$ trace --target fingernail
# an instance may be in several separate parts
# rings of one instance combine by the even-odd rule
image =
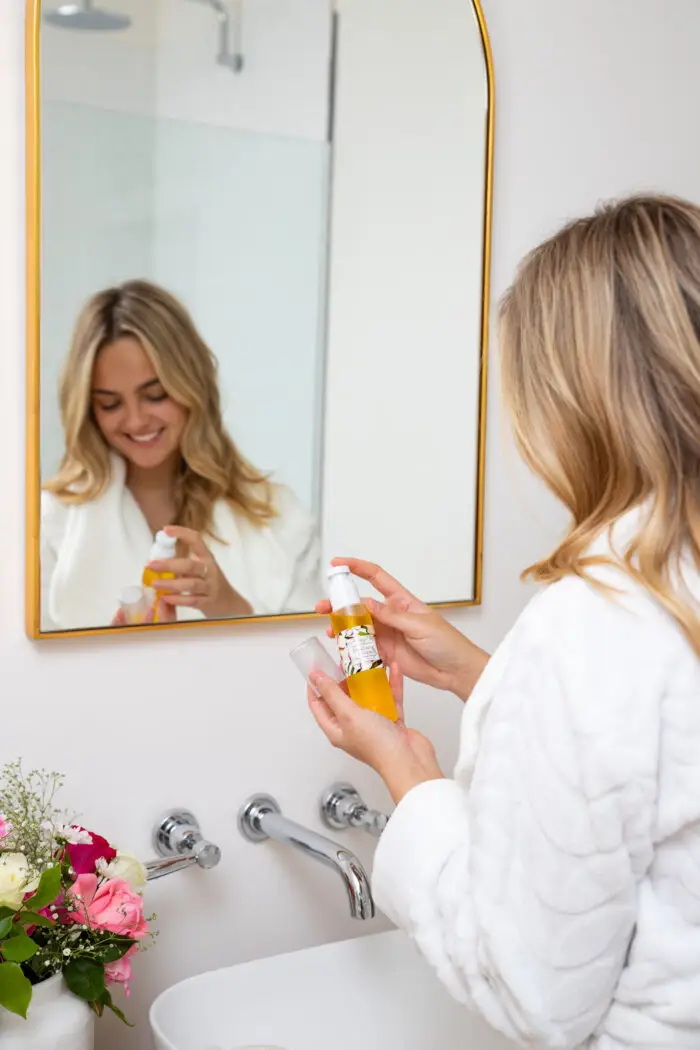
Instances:
[[[310,680],[313,684],[317,685],[321,685],[327,680],[327,676],[322,672],[318,671],[313,671],[310,676]]]

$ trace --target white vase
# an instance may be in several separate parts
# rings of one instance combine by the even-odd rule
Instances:
[[[57,974],[46,981],[34,986],[26,1020],[0,1007],[0,1047],[4,1050],[94,1050],[94,1026],[95,1016],[88,1004],[71,993],[64,982],[61,974]]]

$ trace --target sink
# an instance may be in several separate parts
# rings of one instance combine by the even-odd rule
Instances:
[[[155,1050],[237,1050],[241,1047],[279,1047],[285,1050],[482,1050],[513,1050],[513,1045],[452,999],[403,933],[392,931],[264,959],[206,973],[180,982],[160,994],[149,1011]]]

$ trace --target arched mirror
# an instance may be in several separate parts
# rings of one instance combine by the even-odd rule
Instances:
[[[98,0],[28,0],[28,446],[27,629],[31,637],[309,614],[324,591],[325,567],[331,556],[352,554],[380,562],[428,602],[473,603],[480,601],[486,349],[493,137],[493,76],[483,15],[473,0]],[[173,578],[172,604],[153,606],[151,570]],[[167,541],[153,539],[165,526],[174,527]]]

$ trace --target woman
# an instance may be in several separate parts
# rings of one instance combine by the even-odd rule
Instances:
[[[181,304],[164,290],[145,281],[132,281],[96,294],[81,310],[60,384],[60,404],[67,445],[58,475],[44,485],[41,522],[42,630],[77,629],[123,622],[116,612],[123,587],[141,582],[155,533],[163,528],[179,541],[178,557],[151,565],[158,572],[174,574],[175,579],[158,583],[160,618],[219,618],[308,610],[318,598],[318,546],[314,524],[289,489],[273,484],[243,459],[223,425],[215,359]]]
[[[342,561],[380,590],[387,602],[373,605],[381,648],[398,684],[402,675],[456,693],[466,703],[455,779],[446,780],[425,737],[357,708],[332,681],[317,681],[323,699],[308,698],[313,713],[332,743],[376,769],[398,804],[377,851],[373,884],[379,904],[417,943],[453,994],[522,1046],[556,1048],[699,1048],[700,1029],[700,208],[679,200],[651,196],[622,202],[569,226],[526,259],[501,307],[502,385],[518,445],[527,462],[572,513],[571,531],[552,555],[528,571],[545,589],[534,599],[491,659],[374,565]]]

